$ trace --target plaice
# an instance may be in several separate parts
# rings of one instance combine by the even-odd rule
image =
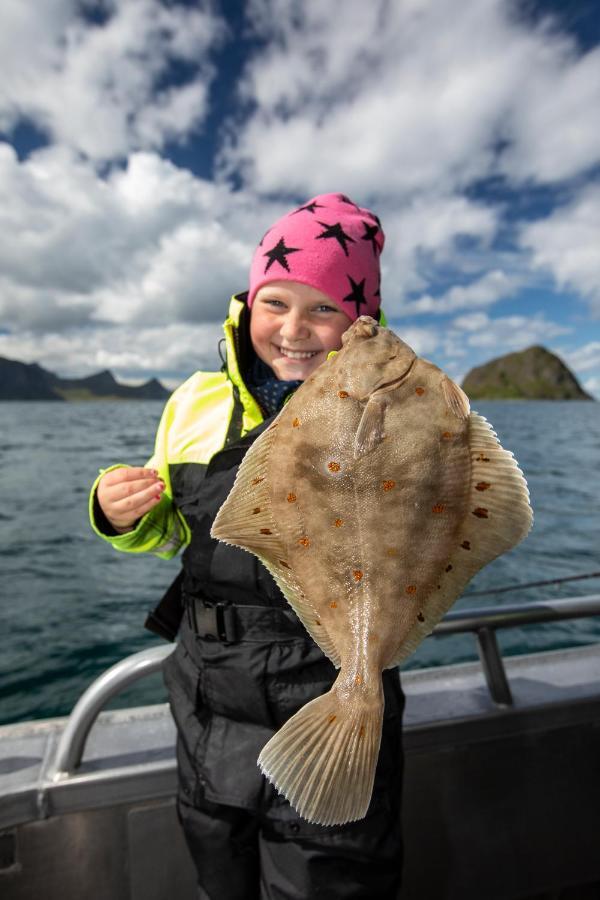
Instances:
[[[331,691],[303,706],[269,741],[258,758],[261,769],[304,818],[324,825],[339,824],[364,817],[369,806],[380,743],[383,711],[382,670],[399,664],[411,654],[484,565],[519,542],[531,528],[532,514],[526,482],[511,453],[503,449],[486,420],[470,410],[467,395],[437,367],[418,357],[406,343],[368,317],[360,317],[344,335],[342,349],[313,373],[247,453],[230,494],[215,519],[212,536],[253,552],[268,568],[309,633],[340,670]]]

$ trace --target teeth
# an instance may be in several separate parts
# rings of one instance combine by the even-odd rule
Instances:
[[[282,354],[283,355],[289,358],[298,360],[311,358],[316,355],[318,351],[302,352],[293,351],[280,347],[279,349]]]

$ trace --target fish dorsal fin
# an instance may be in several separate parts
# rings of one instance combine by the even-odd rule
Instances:
[[[445,401],[448,407],[459,419],[464,420],[468,418],[470,413],[470,405],[468,397],[462,389],[453,381],[444,374],[441,381],[441,386]]]
[[[253,553],[269,570],[290,605],[311,636],[336,666],[340,665],[339,651],[316,610],[305,595],[302,585],[297,575],[290,567],[286,559],[288,542],[275,521],[268,481],[269,459],[276,434],[276,421],[252,444],[240,466],[232,489],[215,518],[211,531],[212,537]]]
[[[356,460],[374,449],[380,444],[384,437],[384,427],[385,413],[387,406],[387,397],[374,393],[370,397],[365,407],[355,437],[353,455]]]
[[[473,576],[495,558],[518,544],[529,533],[533,518],[526,481],[512,453],[502,448],[495,433],[485,418],[472,411],[469,417],[469,446],[471,462],[470,486],[465,516],[457,533],[455,546],[440,571],[432,590],[415,611],[421,614],[422,619],[416,618],[399,655],[391,665],[398,665],[410,655],[460,595]]]

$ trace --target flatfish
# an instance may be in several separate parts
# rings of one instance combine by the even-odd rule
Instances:
[[[383,707],[382,670],[401,664],[430,632],[479,569],[520,541],[531,528],[532,514],[526,482],[512,454],[502,448],[487,420],[470,410],[467,396],[441,369],[421,358],[390,330],[363,315],[344,334],[341,347],[304,382],[246,455],[233,487],[213,523],[212,536],[252,552],[266,565],[310,635],[340,671],[331,691],[306,704],[268,741],[257,761],[262,770],[304,819],[326,825],[339,824],[365,817],[371,796],[381,737]]]

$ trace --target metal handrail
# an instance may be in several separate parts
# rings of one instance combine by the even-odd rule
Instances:
[[[483,607],[449,612],[435,627],[432,633],[437,635],[475,631],[483,625],[496,629],[561,620],[587,617],[600,614],[600,594],[585,596],[489,607]]]
[[[600,615],[600,594],[592,596],[454,611],[447,614],[433,629],[432,636],[471,632],[476,635],[482,667],[491,696],[499,706],[512,706],[512,697],[495,633],[497,629],[545,622]],[[86,689],[73,709],[60,739],[50,777],[56,782],[69,777],[80,765],[89,733],[96,719],[106,703],[125,688],[141,678],[159,671],[165,658],[173,651],[175,644],[145,649],[125,658],[107,670]]]
[[[474,632],[477,642],[477,648],[484,675],[491,697],[499,707],[513,706],[513,700],[501,653],[496,638],[496,629],[600,615],[600,594],[583,597],[568,598],[492,607],[486,607],[450,612],[436,625],[432,633],[435,636],[469,632]]]
[[[108,701],[137,680],[159,671],[165,658],[174,650],[175,644],[149,648],[131,655],[121,660],[103,673],[83,693],[72,710],[58,745],[54,764],[48,776],[54,781],[59,781],[69,776],[80,765],[88,735],[97,717]]]

